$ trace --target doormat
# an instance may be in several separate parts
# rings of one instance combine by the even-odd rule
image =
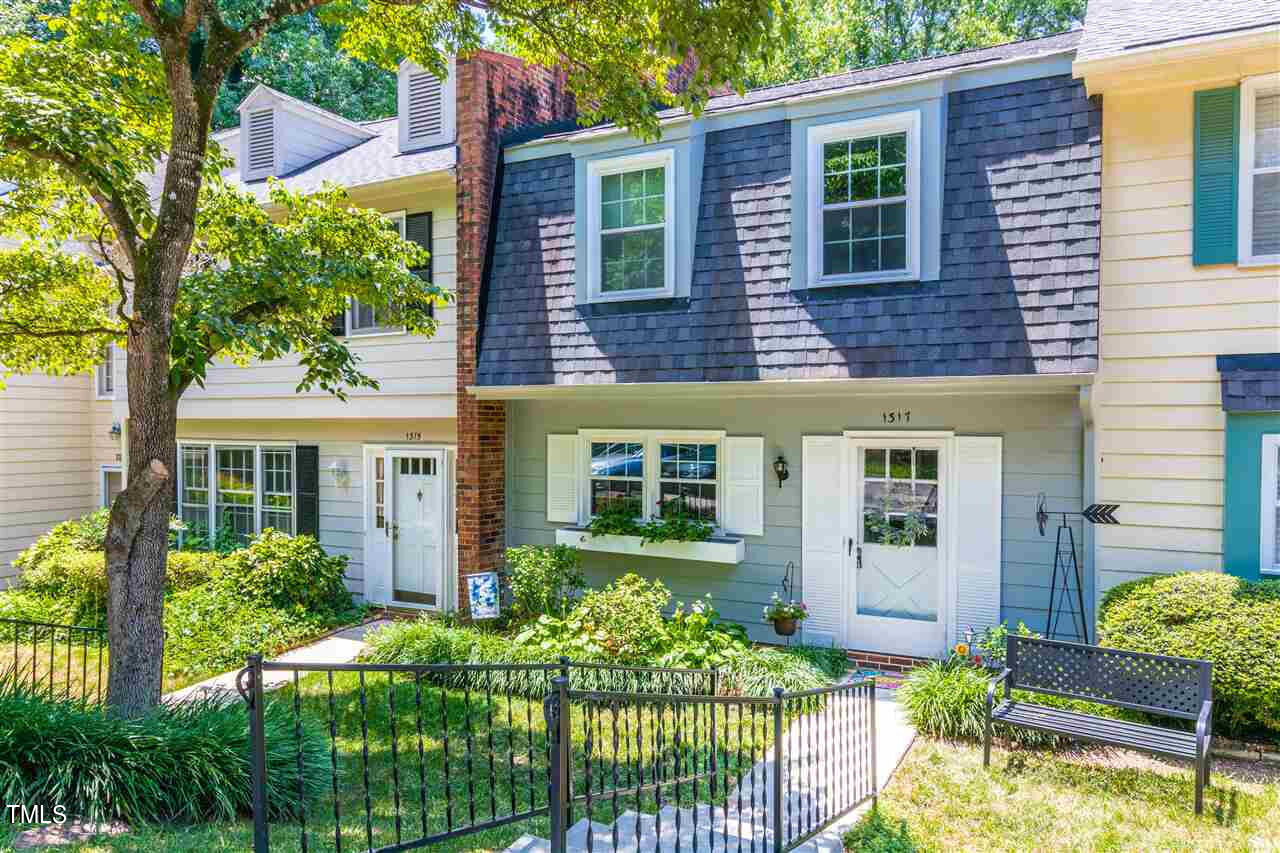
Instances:
[[[902,673],[884,671],[872,668],[859,668],[851,673],[850,680],[855,681],[873,677],[877,688],[892,690],[902,686],[906,678]]]

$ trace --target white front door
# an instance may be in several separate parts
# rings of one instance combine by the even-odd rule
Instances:
[[[853,547],[846,605],[846,647],[918,656],[938,656],[945,647],[944,597],[945,591],[945,515],[944,480],[947,467],[945,440],[906,438],[849,439],[847,527]]]
[[[389,451],[386,457],[387,497],[387,523],[391,545],[391,599],[393,603],[438,607],[442,604],[445,557],[445,471],[443,451]]]

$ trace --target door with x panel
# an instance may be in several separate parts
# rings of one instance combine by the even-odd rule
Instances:
[[[945,644],[942,604],[944,592],[943,535],[945,505],[942,488],[946,466],[944,443],[923,440],[854,440],[849,455],[850,511],[848,549],[852,558],[847,645],[852,648],[917,656],[936,656]]]

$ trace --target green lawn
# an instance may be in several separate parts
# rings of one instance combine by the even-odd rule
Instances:
[[[469,692],[421,684],[423,735],[420,765],[417,727],[418,689],[402,675],[396,675],[395,714],[390,713],[390,688],[384,672],[365,677],[363,716],[361,712],[361,685],[357,673],[337,673],[332,696],[337,728],[339,826],[344,850],[364,850],[371,834],[374,847],[395,843],[396,808],[394,772],[399,772],[401,837],[405,842],[422,836],[424,802],[428,834],[546,805],[547,756],[542,699],[507,698],[498,679]],[[618,785],[635,785],[639,767],[651,779],[656,752],[665,778],[690,775],[690,767],[709,765],[707,706],[688,707],[678,718],[670,709],[600,715],[587,720],[579,708],[571,718],[578,791],[584,790],[587,768],[583,759],[589,735],[596,753],[590,769],[594,791]],[[252,825],[244,821],[189,827],[139,827],[126,836],[62,849],[73,851],[244,851],[252,848]],[[722,793],[735,765],[746,769],[765,752],[772,719],[764,710],[741,717],[720,708],[715,721],[722,747],[717,761],[724,772],[717,787]],[[546,837],[550,828],[541,816],[431,846],[440,851],[502,849],[525,832]],[[330,692],[326,676],[313,674],[301,679],[298,697],[304,720],[328,738]],[[329,782],[307,817],[309,850],[334,851],[334,796]],[[300,830],[296,822],[271,824],[272,850],[300,850]],[[596,818],[612,820],[613,797],[592,804]],[[273,694],[274,701],[295,702],[292,685]],[[617,812],[635,807],[635,795],[619,795]],[[693,786],[684,783],[679,797],[686,806],[694,802]],[[365,783],[364,726],[368,727],[368,789]],[[643,795],[642,810],[656,809],[652,793]],[[675,788],[668,784],[662,792],[664,804],[674,800]],[[711,801],[704,779],[696,800]],[[365,824],[366,791],[373,815]],[[394,759],[390,734],[393,719],[396,731]],[[616,724],[618,762],[613,761]],[[601,762],[600,743],[608,759]],[[0,848],[6,838],[0,828]]]
[[[1241,763],[1215,766],[1203,817],[1193,815],[1193,774],[1190,768],[1121,751],[1095,750],[1062,752],[993,750],[991,769],[983,769],[981,747],[920,739],[879,799],[879,815],[896,836],[903,820],[907,835],[921,851],[979,850],[986,851],[1272,851],[1280,849],[1280,769],[1272,767],[1268,780],[1266,766]],[[910,847],[882,845],[863,849],[906,851]],[[883,841],[886,830],[875,833]]]

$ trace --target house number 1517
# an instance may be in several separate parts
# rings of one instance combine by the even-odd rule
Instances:
[[[908,410],[897,410],[895,411],[886,411],[882,412],[882,421],[886,424],[910,423],[911,412]]]

